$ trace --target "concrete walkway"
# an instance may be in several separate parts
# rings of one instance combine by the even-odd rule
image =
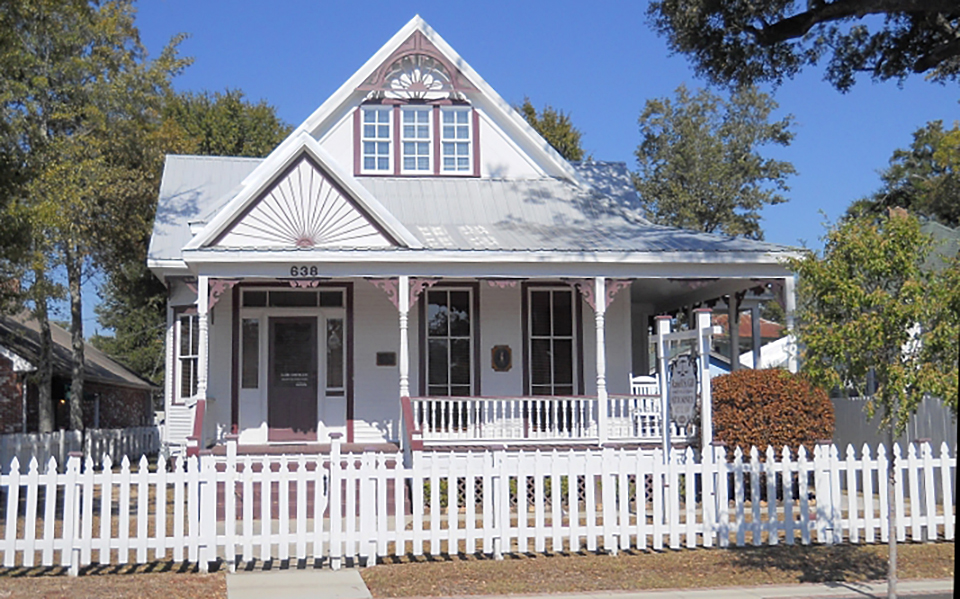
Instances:
[[[503,596],[473,596],[468,599],[759,599],[842,598],[861,599],[886,597],[886,582],[870,583],[834,583],[747,587],[730,587],[706,589],[676,589],[645,591],[603,591],[583,593],[512,595],[508,598]],[[227,574],[228,599],[314,599],[371,599],[371,595],[361,577],[358,569],[347,568],[337,571],[326,569],[310,569],[306,570],[286,569],[267,571],[240,572]],[[952,598],[954,586],[954,579],[899,581],[898,594],[904,597],[914,596]]]

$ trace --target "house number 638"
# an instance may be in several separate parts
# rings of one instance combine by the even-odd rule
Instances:
[[[317,266],[304,266],[306,265],[298,266],[295,265],[290,267],[290,275],[293,277],[306,277],[311,276],[315,277],[318,276],[318,270]]]

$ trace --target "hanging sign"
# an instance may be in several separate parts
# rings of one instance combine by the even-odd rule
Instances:
[[[685,354],[676,357],[669,366],[670,380],[668,391],[669,397],[670,417],[673,422],[680,426],[687,426],[694,418],[697,400],[697,361],[695,355]]]

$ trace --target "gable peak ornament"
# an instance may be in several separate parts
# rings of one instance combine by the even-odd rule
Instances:
[[[405,101],[413,100],[430,101],[449,99],[460,99],[463,91],[474,91],[476,88],[466,81],[458,69],[420,31],[416,31],[395,50],[357,89],[369,92],[367,99],[387,99]]]

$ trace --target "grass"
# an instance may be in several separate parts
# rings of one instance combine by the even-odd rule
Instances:
[[[836,545],[832,546],[785,546],[727,549],[703,549],[656,552],[622,552],[616,557],[585,553],[553,555],[533,554],[508,554],[502,562],[485,557],[461,556],[395,560],[360,572],[374,598],[414,597],[642,590],[673,588],[701,588],[839,581],[866,581],[886,578],[887,546]],[[898,546],[898,574],[901,579],[954,577],[954,542],[925,544],[902,544]]]

